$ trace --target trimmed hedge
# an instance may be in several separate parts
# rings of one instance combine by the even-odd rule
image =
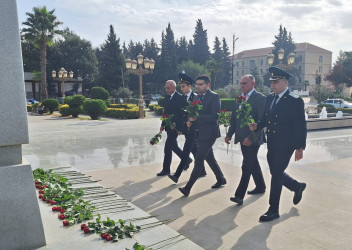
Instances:
[[[128,109],[120,108],[108,108],[104,115],[104,116],[113,118],[124,119],[138,119],[139,117],[139,108]]]
[[[125,103],[127,104],[112,104],[108,107],[118,109],[122,108],[127,109],[132,109],[137,108],[139,107],[135,104],[131,104]]]
[[[158,105],[164,107],[165,105],[165,101],[166,103],[165,97],[160,97],[158,100]]]
[[[90,98],[93,99],[107,100],[109,98],[109,94],[107,90],[105,88],[101,87],[92,87],[90,91]]]
[[[152,111],[153,111],[155,106],[158,106],[155,104],[149,104],[149,106],[148,106],[151,112]]]
[[[30,104],[31,105],[27,105],[27,112],[31,112],[32,110],[32,105]]]
[[[342,111],[344,113],[352,114],[352,108],[339,108],[335,109],[338,111]]]
[[[65,105],[61,105],[59,108],[59,113],[60,113],[62,117],[68,116],[70,115],[69,110],[69,105],[67,104],[63,104]]]
[[[92,120],[97,120],[106,112],[107,108],[105,101],[98,99],[96,99],[86,100],[83,106],[84,107],[84,111],[90,116]]]
[[[44,100],[42,103],[45,108],[49,109],[50,114],[51,114],[56,110],[58,109],[59,105],[59,101],[55,99],[51,98],[47,98],[49,99]]]
[[[154,111],[156,115],[161,115],[159,116],[163,115],[164,111],[164,107],[157,105],[153,107]]]
[[[336,113],[337,111],[337,110],[333,105],[327,104],[319,104],[318,107],[318,112],[320,113],[323,107],[327,107],[326,108],[327,113]]]
[[[236,100],[235,99],[225,98],[223,99],[221,99],[221,109],[223,109],[221,110],[226,109],[226,111],[230,111],[232,112],[235,105]]]

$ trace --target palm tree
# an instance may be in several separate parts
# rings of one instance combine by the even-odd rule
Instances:
[[[55,10],[47,11],[46,6],[41,8],[33,7],[33,13],[25,13],[28,17],[26,21],[21,24],[25,25],[29,27],[22,29],[25,39],[33,43],[36,48],[39,48],[40,52],[41,81],[40,84],[40,95],[42,101],[48,98],[47,84],[46,79],[46,54],[47,46],[52,46],[54,42],[54,38],[55,34],[60,35],[64,33],[56,28],[63,23],[58,21],[57,22],[57,17],[53,14]]]

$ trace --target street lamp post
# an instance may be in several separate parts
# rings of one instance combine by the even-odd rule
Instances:
[[[279,63],[278,65],[280,68],[285,67],[285,63],[284,65],[282,61],[283,60],[285,52],[283,49],[279,49],[281,50],[278,50],[278,55]],[[288,65],[290,65],[294,63],[295,59],[295,55],[292,51],[288,56],[287,59]],[[270,53],[269,55],[268,53],[267,59],[269,66],[272,66],[274,62],[275,56],[274,54]]]
[[[64,86],[65,81],[72,81],[73,79],[73,73],[71,70],[69,73],[62,67],[57,74],[55,70],[52,71],[52,76],[53,80],[55,80],[59,82],[61,81],[61,97],[64,98],[65,98],[65,84]]]
[[[144,104],[142,86],[142,76],[145,74],[149,74],[153,73],[155,62],[153,59],[148,60],[150,59],[147,58],[143,60],[143,55],[139,54],[137,57],[137,62],[136,60],[126,59],[125,61],[128,72],[139,76],[139,118],[144,118],[144,108],[143,110]],[[142,65],[144,65],[144,69],[143,67]]]

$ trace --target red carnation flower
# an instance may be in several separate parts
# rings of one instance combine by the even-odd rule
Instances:
[[[51,203],[51,200],[49,199],[46,200],[47,203]]]
[[[167,118],[170,116],[167,114],[164,116]]]
[[[87,227],[84,228],[84,233],[89,233],[90,231],[91,230]]]
[[[107,234],[106,239],[108,241],[112,240],[112,238],[109,234],[108,236]]]
[[[200,99],[199,101],[198,99],[197,104],[201,104],[202,103]]]
[[[105,239],[107,235],[107,233],[102,233],[101,236],[101,238]]]
[[[197,101],[193,101],[192,104],[194,107],[197,103]]]
[[[165,118],[165,115],[162,115],[162,118]]]
[[[42,196],[42,200],[45,201],[46,200],[44,196]]]
[[[57,195],[58,194],[54,194],[53,197],[56,197]]]
[[[60,212],[62,215],[66,210],[65,209],[61,209]]]
[[[66,220],[63,221],[63,226],[69,226],[69,222]]]
[[[65,215],[61,214],[60,215],[59,213],[58,218],[62,220],[65,219]]]
[[[43,186],[38,186],[39,189],[43,189]]]
[[[81,224],[81,230],[85,230],[83,229],[87,227],[87,225],[86,224]]]
[[[57,208],[56,206],[57,211],[60,211],[62,209],[59,205]]]
[[[42,186],[45,188],[48,188],[48,186],[46,185]]]
[[[53,212],[57,210],[56,207],[52,207],[52,210]]]
[[[55,201],[51,201],[50,204],[53,205],[55,204]]]
[[[35,184],[40,184],[40,182],[39,181],[35,181]]]
[[[150,141],[150,144],[152,145],[156,144],[152,141]]]
[[[224,109],[223,112],[226,112],[226,109]]]
[[[44,194],[44,191],[40,190],[39,189],[39,194]]]
[[[41,193],[39,196],[39,199],[42,199],[43,195]]]

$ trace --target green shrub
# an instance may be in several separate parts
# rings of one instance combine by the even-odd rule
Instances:
[[[63,104],[65,105],[61,105],[59,108],[59,113],[60,113],[62,117],[69,116],[70,114],[69,109],[69,105],[67,104]]]
[[[164,107],[165,105],[166,100],[165,97],[160,97],[158,100],[158,105]]]
[[[67,104],[67,105],[71,106],[72,96],[66,96],[63,100],[63,104]]]
[[[77,118],[80,113],[82,113],[82,109],[79,107],[69,107],[68,110],[69,114],[73,116],[71,117],[73,117]]]
[[[31,112],[32,110],[32,105],[30,104],[31,105],[27,105],[27,112]]]
[[[112,104],[108,107],[113,108],[121,108],[130,109],[137,108],[139,107],[135,104],[131,104],[125,103],[127,104]]]
[[[103,100],[97,99],[92,99],[84,102],[83,107],[84,107],[84,111],[93,119],[91,120],[96,120],[98,119],[106,112],[107,108],[106,104]]]
[[[59,105],[59,101],[55,99],[50,98],[45,100],[42,103],[45,108],[49,109],[50,114],[51,114],[56,110],[58,109]]]
[[[352,114],[352,108],[339,108],[335,109],[338,111],[342,111],[344,113]]]
[[[126,109],[125,112],[125,118],[128,119],[138,119],[139,117],[139,109]],[[145,116],[145,112],[144,110],[144,114]]]
[[[164,111],[164,107],[156,105],[157,106],[153,106],[155,107],[153,108],[156,115],[161,115],[159,116],[163,115]]]
[[[138,100],[137,100],[134,98],[123,98],[123,103],[137,104],[138,106]]]
[[[117,118],[123,119],[125,116],[125,110],[127,109],[121,108],[108,108],[104,115],[104,116],[108,117]]]
[[[158,105],[155,104],[149,104],[149,106],[148,106],[151,112],[152,110],[153,112],[154,107]]]
[[[225,90],[223,89],[217,89],[212,91],[216,92],[215,93],[219,94],[220,98],[228,98],[229,97]]]
[[[227,98],[225,99],[221,99],[221,107],[222,111],[224,109],[228,111],[231,111],[231,113],[233,109],[236,101],[235,99],[231,99]]]
[[[68,103],[71,108],[80,108],[82,106],[86,99],[86,97],[82,95],[74,95],[73,97],[72,95],[72,99],[71,97],[70,103]]]
[[[93,87],[92,89],[91,87],[90,94],[90,98],[93,99],[107,100],[109,98],[109,94],[107,90],[102,87]]]
[[[333,105],[327,104],[319,104],[318,107],[318,112],[320,113],[323,107],[327,107],[326,108],[327,113],[336,113],[337,111],[337,110]]]

